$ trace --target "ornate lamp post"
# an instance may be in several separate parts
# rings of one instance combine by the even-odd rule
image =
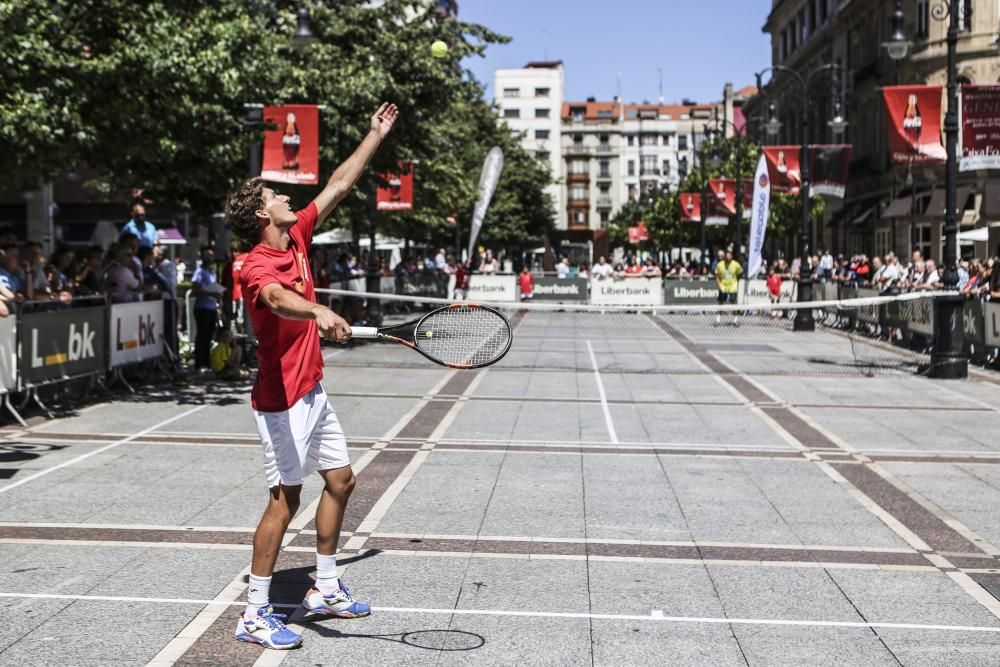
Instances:
[[[932,7],[930,14],[937,21],[949,21],[947,36],[947,107],[944,118],[944,130],[946,138],[946,158],[944,237],[944,267],[943,284],[948,293],[934,299],[934,343],[928,375],[933,378],[946,379],[958,379],[967,377],[967,358],[963,353],[963,317],[964,299],[957,292],[958,283],[957,262],[957,191],[958,169],[957,150],[958,122],[957,69],[957,44],[960,25],[961,0],[946,0]],[[896,0],[892,20],[892,34],[884,45],[891,59],[899,61],[906,57],[910,44],[906,37],[904,29],[905,18],[901,0]]]
[[[836,76],[843,68],[835,64],[828,64],[818,68],[805,77],[793,69],[778,65],[768,68],[756,74],[758,90],[763,90],[762,78],[764,74],[777,72],[789,75],[800,85],[800,166],[802,215],[800,235],[801,262],[798,283],[798,302],[812,301],[812,270],[812,228],[809,217],[810,207],[810,175],[808,150],[809,136],[809,108],[811,103],[809,93],[818,76],[830,73],[834,75],[834,88],[837,95],[832,117],[828,124],[835,133],[844,131],[847,123],[843,116]],[[792,328],[797,331],[811,331],[816,329],[812,309],[800,308],[796,312]],[[780,131],[782,124],[778,118],[776,106],[772,103],[769,107],[769,119],[765,125],[768,135],[775,137]]]

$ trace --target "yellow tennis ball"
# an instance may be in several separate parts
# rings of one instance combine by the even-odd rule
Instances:
[[[431,45],[431,49],[432,55],[436,58],[441,58],[445,57],[448,51],[448,45],[444,41],[438,40]]]

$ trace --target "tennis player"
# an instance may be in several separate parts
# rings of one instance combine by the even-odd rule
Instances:
[[[304,476],[316,470],[326,482],[315,514],[317,581],[302,601],[305,612],[322,617],[354,618],[370,614],[369,604],[355,600],[337,575],[336,553],[346,504],[355,484],[343,431],[322,387],[323,363],[318,335],[343,343],[351,339],[351,330],[347,322],[325,306],[317,304],[308,259],[314,229],[351,190],[399,116],[394,104],[382,104],[370,120],[370,131],[352,155],[336,169],[319,195],[304,209],[292,213],[287,195],[280,195],[257,178],[249,179],[226,203],[226,224],[253,247],[242,266],[240,278],[247,311],[258,340],[259,371],[252,393],[252,410],[264,452],[265,477],[270,495],[254,537],[248,603],[234,633],[237,639],[275,649],[291,649],[301,644],[302,637],[284,625],[284,615],[274,613],[269,600],[269,586],[281,542],[290,521],[298,509]]]
[[[737,304],[738,282],[743,270],[739,262],[734,259],[732,251],[727,249],[722,260],[716,265],[715,274],[718,290],[718,302],[720,304]],[[734,316],[733,325],[739,327],[738,312],[734,311]],[[719,326],[721,322],[721,313],[717,313],[714,325]]]

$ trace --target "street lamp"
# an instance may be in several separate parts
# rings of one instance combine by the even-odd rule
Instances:
[[[945,243],[943,262],[945,267],[942,283],[949,293],[936,298],[934,302],[934,343],[928,377],[943,379],[956,379],[968,377],[967,359],[963,352],[963,318],[964,300],[958,292],[957,253],[957,192],[958,170],[957,150],[958,126],[957,44],[962,0],[948,0],[933,6],[930,15],[937,21],[949,20],[947,36],[947,108],[944,118],[944,130],[946,138],[946,182],[944,227]],[[901,0],[896,0],[892,20],[893,33],[885,44],[890,58],[900,60],[907,55],[909,44],[903,30],[904,17]]]
[[[736,255],[739,256],[742,250],[743,244],[742,209],[743,193],[742,165],[745,136],[741,137],[742,129],[729,119],[720,116],[718,106],[715,110],[715,123],[724,124],[732,127],[734,131],[734,138],[737,142],[736,146],[735,195],[735,213],[737,229],[737,238]],[[719,134],[724,137],[726,132],[720,130]],[[775,105],[771,105],[772,111]]]
[[[314,34],[311,29],[309,13],[307,8],[303,5],[299,9],[297,13],[297,28],[290,41],[293,47],[299,50],[303,50],[317,43],[319,40]]]
[[[812,281],[812,227],[810,223],[810,176],[808,146],[809,138],[809,108],[811,101],[809,95],[811,87],[819,75],[829,73],[834,75],[834,86],[838,83],[835,75],[844,69],[838,64],[828,64],[820,67],[804,77],[792,68],[778,65],[767,68],[756,74],[758,90],[764,91],[762,80],[764,74],[778,72],[790,75],[800,85],[800,189],[802,214],[800,235],[801,241],[801,258],[798,282],[798,299],[799,303],[812,301],[813,286]],[[801,308],[796,310],[793,326],[795,331],[812,331],[816,328],[812,308]],[[769,119],[765,125],[768,134],[773,137],[781,130],[781,123],[778,117],[776,106],[772,102],[769,106]],[[828,121],[831,129],[843,131],[847,124],[841,111],[839,116],[835,105],[832,121]],[[840,98],[838,89],[838,102]]]
[[[701,173],[703,184],[701,196],[701,233],[700,244],[701,252],[700,263],[705,264],[707,257],[707,246],[706,235],[707,219],[709,207],[709,189],[707,167],[717,168],[720,163],[718,155],[713,150],[708,156],[702,155],[697,149],[695,153],[699,158]],[[706,125],[703,129],[703,133],[704,139],[703,146],[707,149],[706,143],[708,142],[711,132]]]

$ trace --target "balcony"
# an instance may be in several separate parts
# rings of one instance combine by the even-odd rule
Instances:
[[[614,153],[613,147],[609,144],[600,144],[597,149],[597,153],[602,154],[607,154]]]
[[[590,155],[594,153],[593,147],[582,145],[584,144],[573,144],[568,146],[564,147],[563,151],[564,155]]]
[[[612,200],[610,196],[598,196],[596,203],[598,208],[608,208],[612,207]]]
[[[573,183],[578,182],[589,182],[590,178],[589,172],[569,172],[567,175],[567,182]]]
[[[590,201],[589,196],[581,199],[569,198],[567,202],[567,207],[571,209],[589,209],[590,205]]]
[[[660,169],[656,168],[641,168],[640,171],[640,177],[658,177],[661,173]]]
[[[597,174],[597,179],[602,180],[608,180],[612,178],[612,176],[609,170],[602,170]]]

